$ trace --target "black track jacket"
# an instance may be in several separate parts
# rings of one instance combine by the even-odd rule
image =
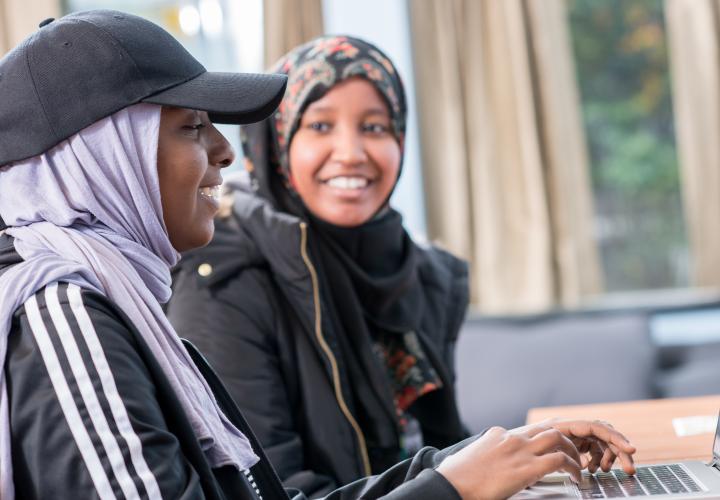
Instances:
[[[17,499],[161,499],[305,499],[298,490],[284,490],[273,468],[240,412],[208,364],[190,344],[185,344],[229,419],[248,437],[261,460],[246,475],[230,467],[212,469],[207,462],[185,414],[161,368],[129,319],[105,297],[65,283],[51,284],[29,299],[13,316],[4,370],[9,392],[13,469]],[[458,499],[455,489],[433,468],[465,442],[444,451],[427,448],[379,476],[365,478],[329,494],[326,499],[377,498],[400,499]],[[0,274],[20,260],[9,237],[0,235]]]

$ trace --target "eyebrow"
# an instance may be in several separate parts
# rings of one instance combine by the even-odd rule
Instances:
[[[326,106],[319,106],[315,107],[307,108],[306,113],[317,113],[332,112],[336,110],[336,107]],[[376,115],[391,116],[387,110],[380,107],[372,108],[365,111],[364,116]]]
[[[366,117],[368,115],[377,115],[390,116],[390,114],[386,109],[380,108],[372,108],[365,113]]]

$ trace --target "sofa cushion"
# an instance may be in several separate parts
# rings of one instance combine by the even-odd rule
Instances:
[[[457,393],[461,415],[471,431],[478,432],[492,424],[510,428],[524,424],[528,409],[536,407],[654,398],[653,374],[656,350],[649,339],[647,315],[641,312],[584,312],[517,318],[471,318],[465,323],[459,339],[456,354],[457,376]]]
[[[668,346],[660,348],[660,354],[666,368],[658,372],[657,383],[658,393],[663,397],[683,397],[720,394],[720,342],[715,342],[698,345],[684,345]]]

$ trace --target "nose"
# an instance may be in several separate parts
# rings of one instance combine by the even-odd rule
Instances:
[[[335,143],[333,150],[332,160],[351,166],[359,165],[366,162],[368,158],[366,153],[365,146],[361,132],[353,127],[338,127],[334,143]]]
[[[212,129],[211,140],[211,144],[208,151],[210,164],[222,168],[230,166],[235,161],[235,153],[233,148],[224,136],[213,126]]]

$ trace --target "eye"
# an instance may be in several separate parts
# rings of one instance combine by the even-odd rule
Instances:
[[[367,123],[362,125],[363,132],[369,133],[375,135],[383,135],[389,131],[389,127],[386,125],[378,123]]]
[[[331,127],[331,124],[327,122],[315,121],[317,122],[312,122],[308,124],[308,128],[312,130],[320,133],[324,133],[329,131]]]
[[[185,130],[192,131],[198,131],[206,126],[201,122],[196,124],[183,126],[182,128]]]

